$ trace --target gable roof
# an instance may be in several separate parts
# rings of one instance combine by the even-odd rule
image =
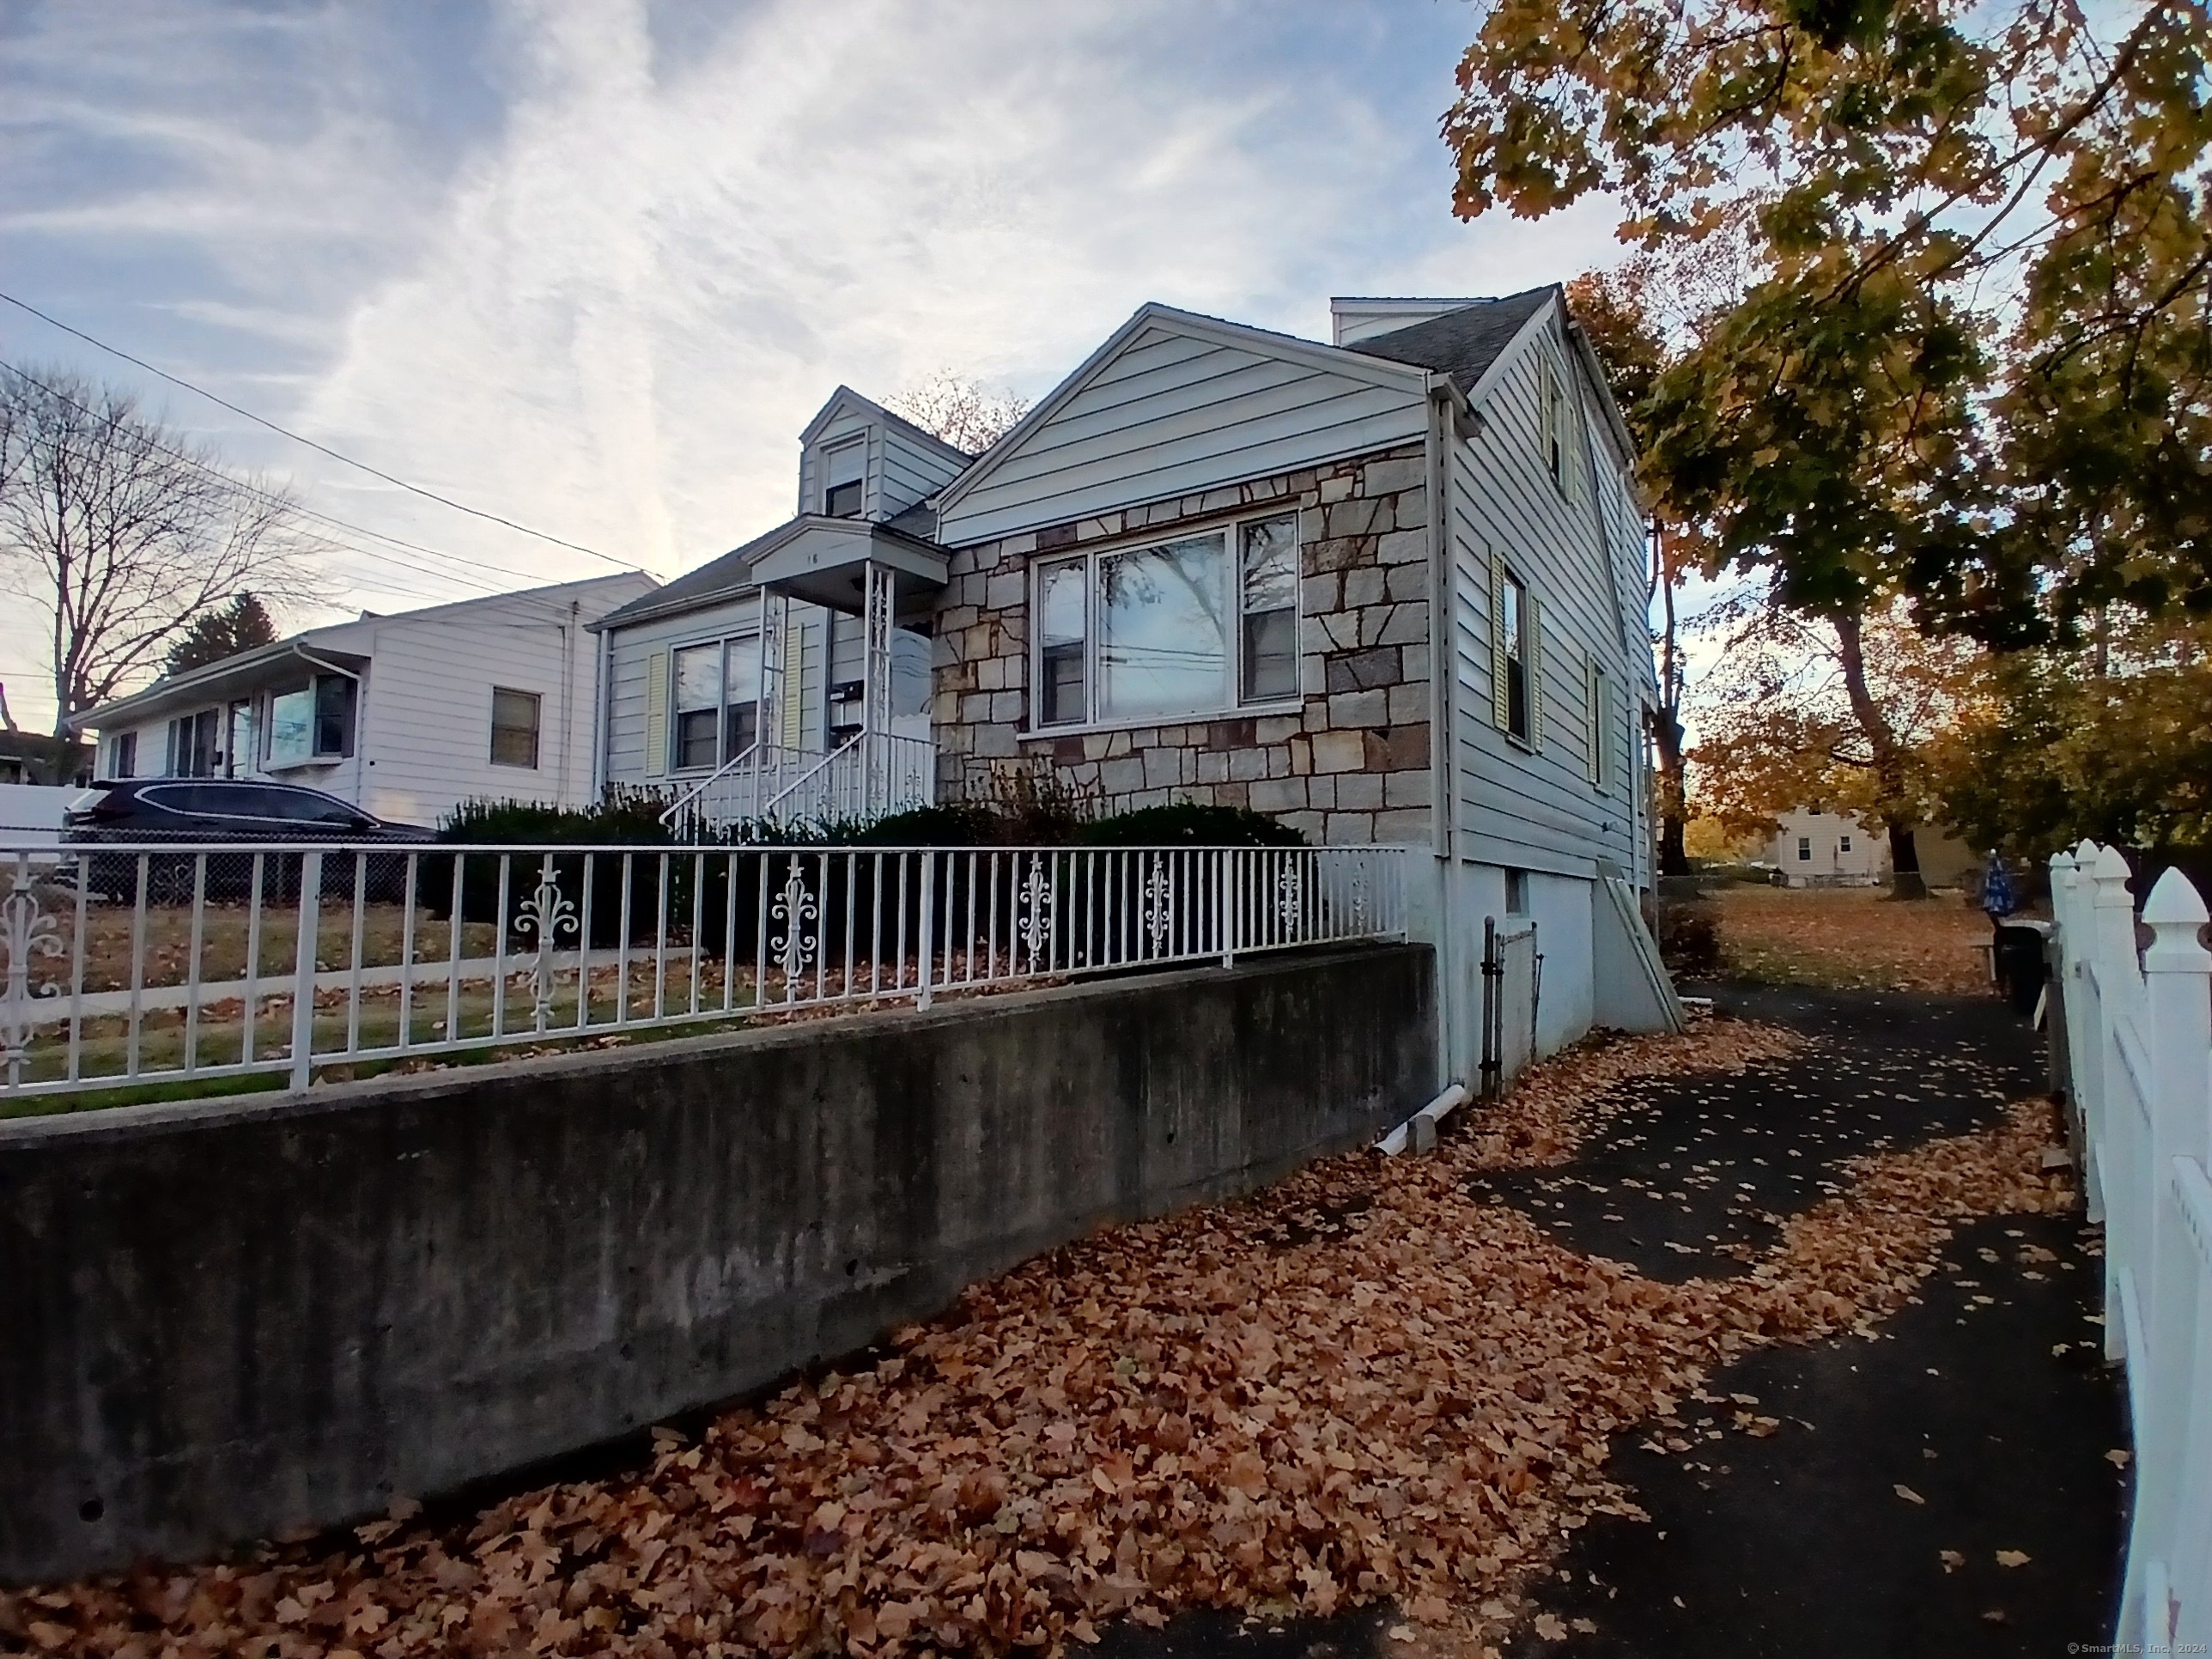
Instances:
[[[1537,312],[1564,294],[1559,284],[1550,284],[1511,295],[1474,303],[1429,320],[1352,343],[1342,349],[1423,368],[1449,375],[1464,395],[1471,396],[1492,364]]]
[[[850,409],[902,432],[921,445],[934,449],[963,466],[975,457],[844,385],[840,385],[799,434],[802,444],[811,443],[830,425],[838,413]]]
[[[1408,377],[1404,370],[1425,366],[1379,354],[1367,354],[1375,360],[1364,365],[1346,349],[1149,301],[1143,305],[1063,380],[934,498],[940,519],[980,483],[1020,449],[1029,436],[1050,421],[1132,344],[1153,330],[1243,347],[1382,385],[1419,386],[1419,377]]]

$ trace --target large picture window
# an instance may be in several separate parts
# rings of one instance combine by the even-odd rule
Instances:
[[[678,648],[673,654],[672,759],[676,769],[707,769],[740,756],[755,744],[758,731],[759,644],[757,634]]]
[[[1219,713],[1297,696],[1297,519],[1291,513],[1145,546],[1114,548],[1038,566],[1034,596],[1037,629],[1035,718],[1040,726],[1137,721]]]
[[[322,675],[306,689],[272,696],[269,702],[267,764],[273,769],[345,757],[352,753],[358,692],[356,681],[343,675]]]

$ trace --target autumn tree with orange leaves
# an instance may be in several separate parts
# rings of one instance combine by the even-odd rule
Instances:
[[[1678,524],[1693,527],[1705,568],[1761,578],[1784,613],[1834,635],[1839,692],[1859,721],[1901,870],[1910,866],[1911,755],[1868,678],[1868,623],[1902,607],[1913,625],[2006,647],[2070,646],[2115,603],[2151,617],[2212,611],[2212,14],[2204,0],[2148,0],[2087,13],[2069,0],[1978,8],[1948,0],[1498,0],[1460,66],[1461,94],[1443,123],[1458,160],[1457,211],[1541,216],[1599,192],[1618,204],[1623,240],[1657,258],[1717,241],[1741,253],[1742,286],[1698,318],[1641,404],[1646,486]]]

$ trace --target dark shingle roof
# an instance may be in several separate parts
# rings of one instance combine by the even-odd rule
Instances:
[[[1554,284],[1456,309],[1429,320],[1352,343],[1346,349],[1366,355],[1448,374],[1463,394],[1469,394],[1501,350],[1540,307],[1561,292]]]
[[[752,585],[748,568],[750,561],[763,543],[789,529],[790,520],[762,536],[667,582],[601,617],[594,627],[603,629],[685,605],[702,598],[738,592]]]

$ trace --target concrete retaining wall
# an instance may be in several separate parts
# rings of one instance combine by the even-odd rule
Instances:
[[[943,1308],[961,1286],[1099,1224],[1250,1190],[1317,1154],[1356,1144],[1419,1107],[1437,1072],[1432,959],[1427,947],[1395,945],[1164,975],[560,1059],[514,1062],[268,1096],[0,1123],[0,1580],[44,1581],[151,1557],[188,1558],[290,1527],[330,1524],[621,1435],[675,1413],[742,1394]]]

